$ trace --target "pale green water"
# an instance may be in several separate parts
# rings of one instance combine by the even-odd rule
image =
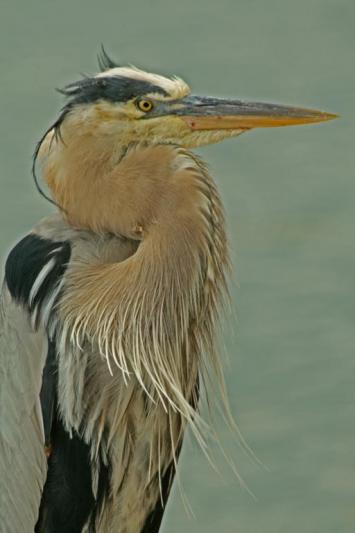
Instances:
[[[179,74],[188,80],[196,93],[235,96],[310,106],[340,113],[342,119],[321,125],[266,131],[257,131],[201,151],[216,176],[225,201],[238,287],[232,291],[239,322],[230,320],[226,344],[231,361],[228,378],[232,407],[243,433],[269,471],[254,465],[235,447],[226,431],[222,440],[233,455],[246,482],[257,498],[255,502],[222,465],[223,477],[216,476],[196,447],[187,446],[183,457],[181,478],[196,516],[194,520],[186,518],[177,490],[170,502],[163,528],[165,533],[319,533],[355,532],[355,288],[354,277],[355,247],[354,224],[355,168],[355,2],[351,0],[178,0],[102,1],[0,1],[1,98],[0,102],[1,168],[0,248],[2,254],[50,208],[37,196],[30,178],[30,156],[37,138],[57,113],[62,102],[52,89],[76,79],[79,72],[94,72],[96,52],[103,41],[121,62],[130,62],[164,73]]]

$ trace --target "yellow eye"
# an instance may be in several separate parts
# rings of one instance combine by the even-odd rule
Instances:
[[[144,112],[148,112],[152,110],[153,106],[153,104],[150,100],[146,99],[141,99],[137,101],[137,105],[138,109]]]

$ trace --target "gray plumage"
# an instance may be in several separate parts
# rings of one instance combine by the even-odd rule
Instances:
[[[42,380],[42,374],[47,348],[47,339],[42,327],[35,333],[31,325],[29,316],[22,306],[13,301],[6,286],[3,286],[0,303],[0,529],[2,533],[33,533],[38,517],[38,513],[47,470],[47,462],[44,450],[44,435],[40,399],[40,392]]]
[[[35,150],[33,171],[37,186],[36,165],[37,158],[54,203],[61,213],[46,219],[14,247],[8,258],[0,312],[0,525],[2,533],[48,533],[158,533],[174,475],[186,427],[190,428],[206,455],[209,428],[198,412],[199,387],[205,386],[207,399],[218,395],[230,421],[222,368],[215,341],[220,308],[226,294],[229,257],[222,203],[215,184],[205,164],[188,150],[238,135],[251,128],[317,122],[335,117],[329,114],[298,108],[204,97],[192,97],[188,85],[179,78],[167,78],[131,67],[117,67],[105,55],[102,64],[106,71],[68,86],[62,93],[69,99],[52,127],[47,129]]]

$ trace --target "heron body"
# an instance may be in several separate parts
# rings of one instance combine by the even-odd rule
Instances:
[[[0,492],[1,496],[0,521],[3,533],[47,532],[154,533],[159,530],[187,425],[204,448],[203,422],[198,413],[199,387],[215,381],[224,397],[223,375],[215,347],[215,329],[226,286],[229,258],[222,203],[215,184],[204,163],[189,149],[237,135],[252,127],[294,124],[324,120],[332,116],[302,109],[191,96],[187,85],[178,78],[169,79],[132,68],[117,67],[103,54],[103,72],[68,86],[63,92],[69,98],[56,123],[45,133],[36,150],[43,176],[60,211],[39,223],[9,254],[6,265],[0,312]]]

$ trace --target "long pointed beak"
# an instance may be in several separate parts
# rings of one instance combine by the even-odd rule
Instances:
[[[304,124],[321,122],[333,119],[338,115],[323,112],[311,109],[292,107],[274,104],[251,102],[245,102],[238,100],[219,99],[215,98],[207,97],[188,96],[177,104],[172,114],[178,115],[192,130],[203,130],[248,129],[260,127],[275,127]]]

